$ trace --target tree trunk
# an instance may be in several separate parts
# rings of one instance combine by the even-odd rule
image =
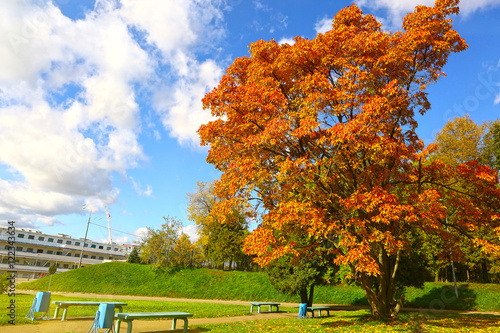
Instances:
[[[313,302],[314,292],[314,284],[310,286],[309,296],[308,294],[307,287],[305,287],[301,288],[299,295],[301,300],[300,303],[306,303],[308,307],[309,306],[312,306]]]
[[[400,299],[396,301],[395,296],[394,281],[399,262],[399,253],[397,254],[393,263],[385,250],[381,244],[379,248],[378,260],[380,275],[375,277],[364,273],[360,274],[360,282],[370,306],[373,319],[378,320],[382,319],[383,320],[397,315],[402,306],[404,299],[404,294]]]
[[[312,306],[313,302],[314,292],[314,284],[312,284],[310,288],[309,296],[308,301],[307,303],[309,307]]]

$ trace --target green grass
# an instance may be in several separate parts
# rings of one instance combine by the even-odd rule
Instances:
[[[442,314],[421,314],[417,313],[403,314],[393,321],[388,322],[372,321],[369,316],[369,312],[365,310],[359,311],[343,311],[335,312],[332,317],[300,320],[287,318],[283,319],[252,321],[217,324],[189,326],[190,331],[197,332],[224,333],[230,332],[247,333],[259,332],[294,333],[305,332],[309,333],[332,332],[355,333],[370,332],[411,332],[420,333],[427,332],[432,333],[451,332],[500,332],[499,317],[495,316],[461,316]]]
[[[52,295],[51,301],[118,301],[127,303],[127,307],[123,307],[125,312],[153,312],[176,311],[194,313],[193,318],[212,318],[236,316],[248,315],[250,309],[249,305],[238,305],[209,303],[181,302],[151,301],[93,298],[69,297],[56,295]],[[28,312],[35,296],[19,293],[15,295],[16,301],[16,324],[37,323],[24,318]],[[75,306],[68,309],[68,317],[94,316],[98,307]],[[0,313],[0,325],[7,325],[10,318],[5,310]],[[6,304],[10,301],[8,295],[0,295],[0,304]],[[279,310],[286,312],[296,311],[296,309],[283,307]],[[51,305],[50,312],[53,317],[55,305]],[[58,319],[63,315],[61,310]]]
[[[52,279],[50,290],[92,293],[174,297],[185,298],[235,300],[242,300],[246,301],[261,300],[288,302],[298,302],[300,298],[280,293],[273,288],[266,274],[262,272],[221,271],[208,269],[185,269],[172,271],[156,270],[151,266],[145,265],[122,263],[105,263],[98,265],[94,265],[54,275]],[[366,304],[362,290],[356,287],[345,286],[341,288],[318,286],[315,290],[315,303]],[[49,276],[34,281],[18,285],[17,289],[48,290]],[[84,280],[88,283],[80,283]]]
[[[256,301],[299,302],[299,298],[277,292],[272,286],[266,274],[262,272],[223,271],[204,269],[155,270],[152,266],[126,263],[105,263],[53,275],[50,291],[84,292],[84,293],[158,296],[184,298]],[[424,289],[407,288],[405,306],[433,310],[445,309],[451,310],[500,311],[500,284],[459,284],[459,298],[454,297],[453,284],[433,283],[426,283]],[[360,287],[341,285],[339,286],[319,286],[315,287],[314,303],[354,305],[369,305]],[[43,291],[48,289],[49,276],[38,280],[18,285],[17,290],[27,289]]]

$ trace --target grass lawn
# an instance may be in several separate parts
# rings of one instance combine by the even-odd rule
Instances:
[[[291,333],[340,332],[350,332],[354,333],[369,332],[439,332],[500,332],[500,317],[483,315],[462,315],[434,314],[404,313],[395,320],[388,323],[370,320],[368,311],[364,310],[357,311],[340,311],[327,318],[303,319],[288,319],[265,320],[245,322],[189,326],[196,332],[206,332],[215,333],[238,332],[244,333],[261,332]]]
[[[117,301],[124,302],[128,304],[123,310],[125,312],[154,312],[175,311],[188,312],[194,314],[193,318],[210,318],[236,316],[246,315],[250,313],[250,306],[242,305],[233,305],[213,303],[175,302],[133,300],[86,298],[57,296],[59,295],[52,295],[51,301],[59,300],[62,301]],[[16,324],[20,324],[33,323],[29,320],[24,318],[28,312],[32,304],[34,296],[25,294],[16,294]],[[75,306],[68,309],[68,317],[94,316],[98,307]],[[7,310],[0,312],[0,325],[7,325],[10,319],[7,315]],[[9,304],[9,297],[6,295],[0,295],[0,304]],[[283,307],[279,311],[297,311],[297,309]],[[51,304],[50,312],[52,317],[55,309],[55,305]],[[63,315],[61,310],[58,319]]]
[[[78,292],[104,294],[159,296],[185,298],[214,299],[256,301],[299,302],[299,297],[281,294],[273,288],[266,274],[262,272],[221,271],[206,269],[159,270],[149,265],[121,263],[104,263],[53,275],[51,290],[56,291]],[[475,284],[459,283],[459,299],[455,297],[451,283],[435,283],[427,282],[423,289],[407,288],[406,293],[405,307],[435,309],[489,311],[500,311],[500,284]],[[361,288],[353,285],[316,286],[314,296],[314,303],[354,305],[369,305]],[[19,292],[24,289],[48,290],[49,277],[43,278],[16,286]]]

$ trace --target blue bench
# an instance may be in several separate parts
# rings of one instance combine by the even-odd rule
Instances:
[[[56,308],[54,314],[53,319],[57,319],[60,310],[62,307],[63,311],[61,320],[63,321],[66,320],[67,312],[69,306],[94,306],[98,307],[102,304],[112,304],[116,308],[117,308],[119,312],[122,312],[122,307],[127,305],[127,303],[120,302],[90,301],[53,301],[52,303],[56,305]]]
[[[132,321],[135,319],[140,319],[163,318],[169,318],[173,319],[172,326],[172,330],[176,330],[176,323],[177,319],[181,319],[184,321],[184,325],[183,332],[187,332],[188,322],[188,317],[192,317],[194,315],[190,313],[180,312],[157,312],[153,313],[117,313],[113,316],[116,320],[115,327],[115,333],[118,333],[120,330],[120,326],[121,322],[127,322],[127,333],[132,333]]]
[[[279,312],[279,307],[280,303],[270,302],[251,302],[250,305],[251,305],[250,312],[253,312],[253,308],[255,305],[258,309],[258,313],[261,313],[260,307],[263,305],[268,305],[269,307],[269,312],[273,311],[272,310],[273,305],[274,306],[276,307],[276,311]]]
[[[306,307],[306,312],[310,312],[311,313],[311,317],[314,318],[314,312],[316,309],[319,313],[319,317],[321,317],[321,311],[327,311],[327,316],[330,316],[329,311],[334,309],[330,306],[312,306],[310,307]]]

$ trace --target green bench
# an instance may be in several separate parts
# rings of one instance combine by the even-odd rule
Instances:
[[[184,321],[184,325],[183,332],[187,332],[188,322],[188,317],[192,317],[194,315],[190,313],[180,312],[159,312],[149,313],[146,312],[142,313],[115,313],[114,318],[116,319],[115,328],[115,332],[118,333],[120,329],[121,322],[127,322],[127,333],[132,333],[132,323],[134,319],[140,319],[163,318],[169,318],[173,319],[172,326],[172,330],[176,330],[176,323],[177,319],[181,319]]]
[[[53,319],[57,319],[59,312],[59,311],[62,307],[63,311],[62,317],[61,319],[62,321],[66,320],[67,313],[68,307],[73,306],[95,306],[99,307],[100,304],[112,304],[117,308],[119,312],[122,312],[122,307],[127,305],[127,303],[119,302],[109,302],[89,301],[53,301],[52,303],[56,305],[56,308],[54,314]]]
[[[260,308],[263,305],[268,305],[269,307],[269,312],[273,311],[272,310],[273,305],[274,306],[276,307],[276,311],[279,312],[279,307],[280,303],[268,302],[251,302],[250,305],[251,305],[250,312],[253,312],[253,308],[255,305],[258,309],[258,313],[261,313]]]
[[[330,316],[329,311],[334,309],[330,306],[312,306],[310,307],[306,307],[306,313],[309,312],[311,313],[311,317],[314,318],[314,312],[316,309],[319,313],[319,317],[321,317],[321,311],[327,311],[327,316]]]

